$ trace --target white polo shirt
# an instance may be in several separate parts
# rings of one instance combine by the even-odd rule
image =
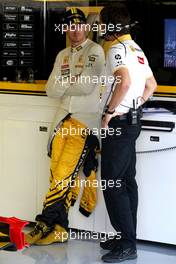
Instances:
[[[106,62],[106,74],[107,78],[106,87],[106,94],[103,100],[105,103],[112,87],[115,88],[116,84],[112,82],[115,81],[115,78],[112,78],[114,73],[119,69],[123,67],[128,68],[129,74],[131,80],[131,84],[128,91],[123,100],[116,108],[115,111],[119,113],[127,113],[132,106],[133,108],[133,100],[135,100],[136,107],[140,105],[140,98],[143,94],[145,87],[146,79],[152,76],[153,74],[149,66],[148,61],[144,53],[140,47],[132,40],[130,35],[126,34],[118,38],[118,40],[113,41],[107,53]],[[117,78],[118,82],[120,78]]]

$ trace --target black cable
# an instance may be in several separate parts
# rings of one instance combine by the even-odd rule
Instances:
[[[113,88],[113,87],[115,83],[116,79],[115,78],[113,83],[112,83],[110,92],[107,98],[103,109],[103,113],[104,113],[107,107],[107,103],[111,95]]]
[[[120,43],[124,46],[125,50],[125,57],[127,54],[127,50],[125,44],[119,40],[119,39],[114,33],[113,37],[114,35],[115,39],[117,39],[119,43]]]

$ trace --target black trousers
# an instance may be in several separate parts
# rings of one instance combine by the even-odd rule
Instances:
[[[102,180],[106,180],[106,184],[107,188],[103,192],[106,205],[107,209],[110,219],[112,225],[117,232],[121,232],[121,242],[124,247],[133,246],[131,247],[136,247],[136,231],[137,217],[138,195],[138,189],[137,184],[135,179],[136,171],[135,164],[136,166],[136,157],[135,146],[136,140],[140,133],[141,128],[140,124],[136,126],[128,125],[128,120],[119,120],[113,117],[109,123],[109,127],[114,129],[115,133],[113,136],[112,132],[102,139],[102,151],[101,176]],[[114,186],[107,184],[111,179],[115,184]],[[121,131],[121,135],[117,135],[116,131]],[[120,183],[120,187],[118,184],[115,183]]]

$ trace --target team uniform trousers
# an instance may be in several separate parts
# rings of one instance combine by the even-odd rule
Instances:
[[[140,133],[141,128],[140,124],[136,126],[128,125],[128,120],[119,120],[113,117],[109,123],[109,127],[120,130],[122,135],[107,135],[102,141],[102,159],[101,170],[102,180],[107,180],[107,187],[104,191],[104,196],[106,205],[110,219],[112,225],[117,232],[121,232],[121,242],[126,246],[135,246],[136,236],[136,230],[138,198],[138,189],[137,184],[135,179],[136,171],[136,152],[135,150],[136,140]],[[114,181],[114,183],[120,183],[113,186],[115,187],[108,187],[108,180]]]

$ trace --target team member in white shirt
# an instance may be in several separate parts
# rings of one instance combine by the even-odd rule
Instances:
[[[139,106],[147,100],[152,94],[156,88],[157,84],[148,63],[147,59],[139,46],[131,39],[130,32],[130,18],[126,8],[123,4],[111,7],[105,7],[101,12],[101,22],[107,26],[111,25],[104,36],[106,40],[110,42],[110,47],[107,54],[106,61],[106,72],[107,76],[114,77],[113,81],[107,84],[106,100],[107,104],[103,120],[102,121],[102,127],[109,129],[110,133],[102,141],[102,164],[101,169],[102,179],[107,181],[121,182],[120,187],[115,185],[113,188],[107,187],[104,191],[104,196],[106,205],[110,219],[112,225],[117,232],[121,232],[121,239],[118,240],[119,235],[112,239],[100,244],[101,248],[112,250],[101,258],[105,262],[113,262],[117,263],[127,259],[133,259],[137,257],[136,246],[136,222],[138,199],[137,183],[135,179],[136,169],[135,171],[136,159],[135,146],[136,140],[140,133],[141,127]],[[121,26],[117,30],[117,24]],[[111,29],[113,24],[115,29]]]

